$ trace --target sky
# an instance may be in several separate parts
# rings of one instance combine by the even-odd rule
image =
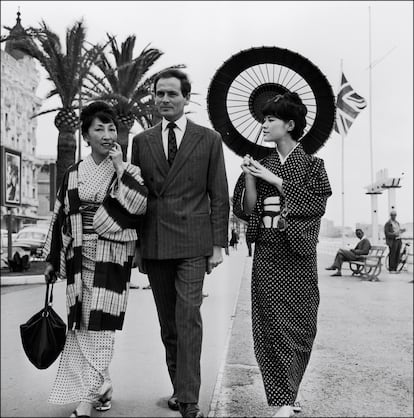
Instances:
[[[299,53],[317,66],[327,78],[336,94],[339,89],[341,66],[348,81],[358,94],[366,99],[368,106],[359,114],[344,140],[344,224],[354,228],[357,222],[371,223],[371,201],[365,187],[371,183],[371,174],[387,168],[389,176],[402,178],[396,193],[397,218],[401,223],[413,222],[413,3],[409,1],[225,1],[45,1],[1,1],[1,34],[7,34],[2,25],[13,27],[19,5],[23,27],[36,26],[43,19],[64,40],[65,29],[83,17],[87,30],[87,39],[91,42],[105,42],[107,33],[116,35],[119,44],[129,35],[136,34],[135,57],[148,44],[164,52],[149,74],[173,64],[184,64],[192,82],[192,91],[199,93],[195,98],[198,104],[189,104],[191,120],[208,127],[213,127],[208,116],[206,99],[209,86],[216,71],[233,55],[252,47],[275,46]],[[334,221],[336,226],[342,225],[342,139],[333,131],[325,145],[316,155],[324,160],[333,191],[328,203],[325,218]],[[38,117],[37,155],[56,155],[57,137],[58,133],[53,123],[55,113]],[[230,194],[241,171],[240,166],[242,159],[223,144]],[[381,225],[388,219],[388,191],[378,196],[378,220]],[[41,80],[37,93],[43,99],[51,88],[43,71],[39,69]],[[42,110],[53,108],[60,103],[50,99],[44,101]],[[371,50],[369,46],[369,15],[371,15]],[[131,137],[141,130],[136,124],[131,131]],[[370,50],[372,67],[370,88],[369,76]],[[83,146],[82,156],[90,152]]]

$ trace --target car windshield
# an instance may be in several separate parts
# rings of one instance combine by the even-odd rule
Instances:
[[[20,233],[19,233],[16,239],[17,240],[28,240],[26,239],[33,240],[44,241],[46,238],[46,234],[44,233],[32,231],[24,231]]]

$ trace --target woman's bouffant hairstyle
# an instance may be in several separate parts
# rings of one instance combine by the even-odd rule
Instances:
[[[104,102],[100,101],[96,101],[91,103],[87,106],[83,108],[80,116],[81,126],[81,130],[83,137],[87,133],[94,119],[97,118],[103,123],[112,123],[116,126],[117,131],[118,129],[118,123],[116,113],[112,106]]]
[[[290,133],[292,138],[297,141],[302,137],[306,124],[306,119],[307,109],[297,93],[293,92],[285,92],[287,93],[277,95],[266,102],[262,110],[263,116],[273,116],[286,122],[293,120],[295,125],[293,129]]]

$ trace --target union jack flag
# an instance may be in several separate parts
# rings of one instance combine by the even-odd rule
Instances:
[[[334,127],[335,131],[344,136],[347,134],[352,124],[358,115],[367,105],[366,100],[355,92],[347,80],[344,74],[342,72],[341,85],[337,98],[336,108],[337,107],[335,126]]]

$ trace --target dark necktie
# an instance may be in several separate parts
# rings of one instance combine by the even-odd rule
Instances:
[[[168,135],[168,162],[171,167],[177,152],[177,144],[174,129],[174,128],[178,126],[173,122],[169,122],[167,126],[169,130]]]

